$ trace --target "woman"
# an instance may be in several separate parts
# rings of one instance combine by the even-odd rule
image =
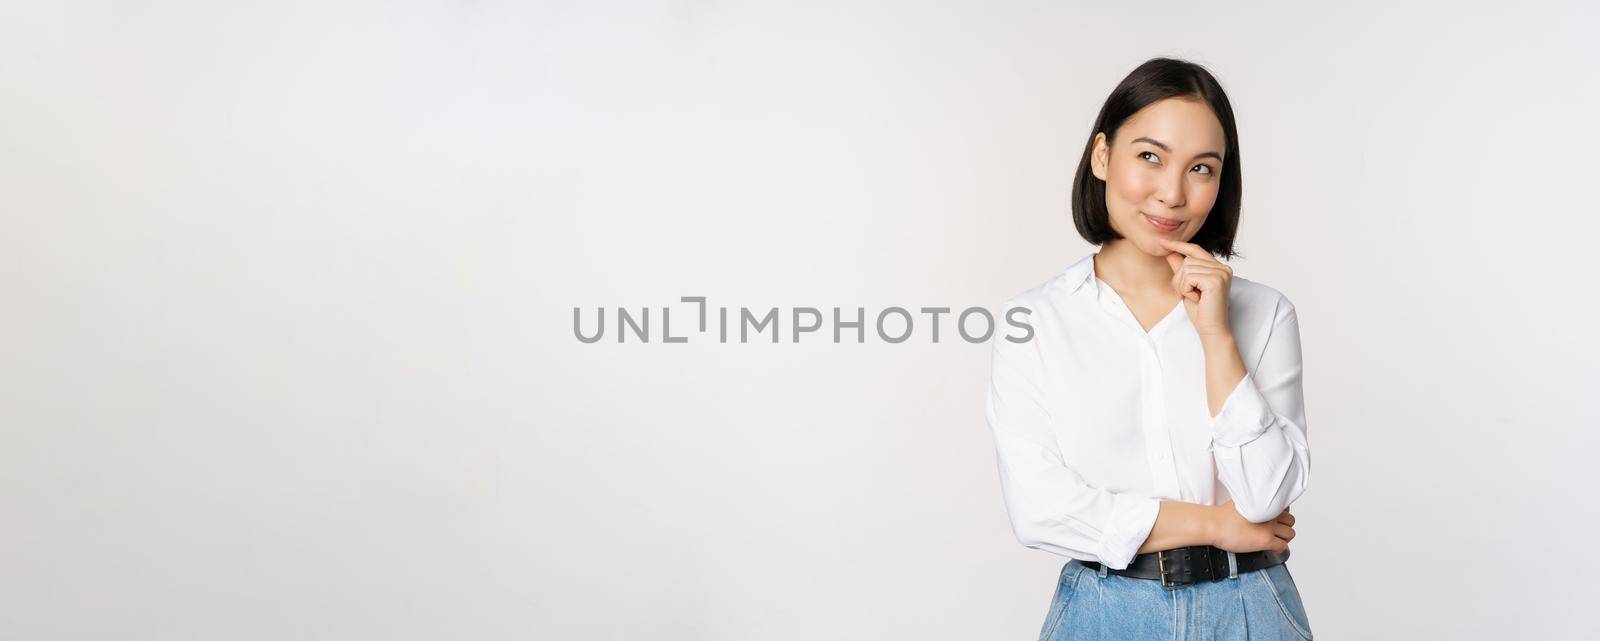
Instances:
[[[1215,257],[1232,258],[1241,200],[1240,153],[1233,113],[1221,86],[1204,67],[1160,57],[1138,67],[1116,87],[1099,113],[1072,186],[1074,223],[1082,237],[1101,248],[1005,306],[1027,308],[1035,334],[1025,342],[996,339],[986,417],[995,440],[1003,496],[1014,533],[1022,545],[1066,556],[1040,639],[1312,639],[1309,623],[1286,562],[1294,533],[1289,505],[1305,491],[1309,466],[1297,315],[1288,298],[1268,286],[1239,277]]]

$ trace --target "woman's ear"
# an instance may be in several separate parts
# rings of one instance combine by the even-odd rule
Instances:
[[[1106,180],[1109,157],[1109,144],[1105,134],[1101,132],[1095,136],[1091,153],[1091,170],[1093,175],[1102,181]]]

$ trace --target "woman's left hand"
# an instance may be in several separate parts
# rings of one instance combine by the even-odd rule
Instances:
[[[1201,338],[1232,336],[1228,320],[1228,304],[1232,273],[1231,267],[1217,260],[1207,251],[1196,244],[1156,238],[1162,246],[1174,252],[1166,257],[1174,272],[1172,284],[1181,297],[1189,317]]]

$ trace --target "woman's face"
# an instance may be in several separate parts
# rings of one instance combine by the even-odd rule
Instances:
[[[1106,182],[1106,202],[1110,226],[1139,249],[1156,257],[1171,253],[1156,242],[1156,237],[1187,242],[1201,229],[1217,198],[1227,141],[1219,120],[1207,104],[1194,98],[1176,97],[1154,102],[1129,117],[1115,133],[1115,141],[1108,141],[1104,133],[1096,135],[1091,165],[1093,175]]]

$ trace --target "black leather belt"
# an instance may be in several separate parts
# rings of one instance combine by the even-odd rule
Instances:
[[[1210,545],[1203,545],[1137,554],[1125,570],[1107,569],[1108,573],[1127,577],[1160,580],[1166,589],[1175,589],[1190,586],[1202,581],[1219,581],[1229,577],[1229,565],[1226,551]],[[1235,554],[1238,574],[1282,564],[1290,557],[1286,548],[1283,552],[1263,551]],[[1082,565],[1099,572],[1101,564],[1083,560]]]

